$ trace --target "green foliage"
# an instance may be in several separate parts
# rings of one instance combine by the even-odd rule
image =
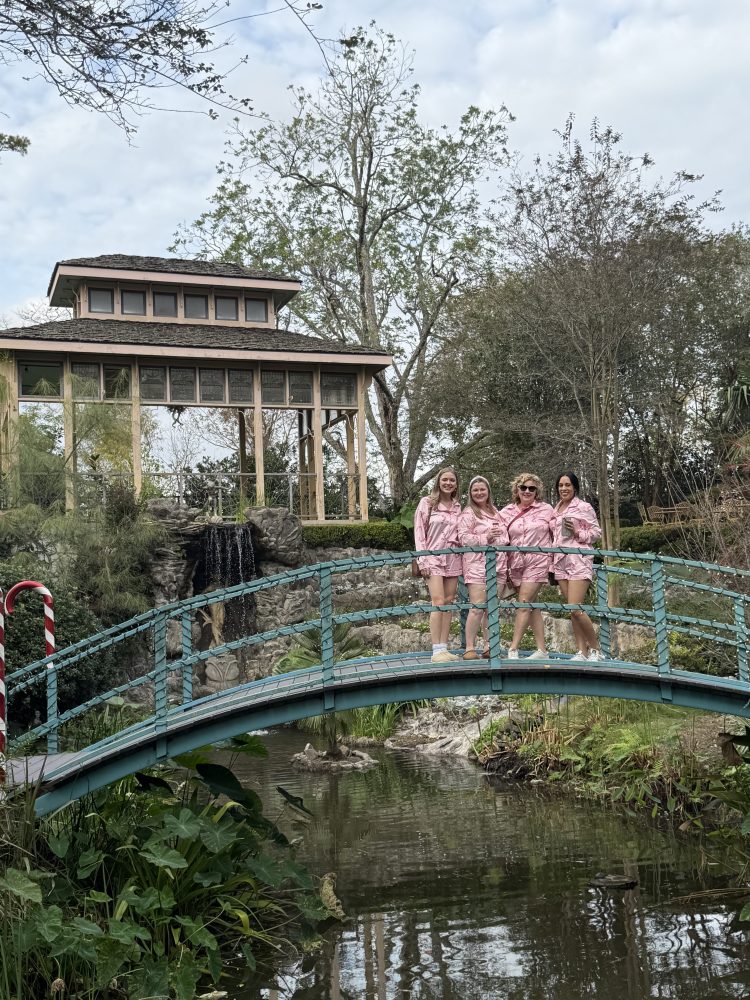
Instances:
[[[312,877],[292,858],[284,836],[263,816],[258,795],[243,788],[230,771],[196,755],[179,762],[191,772],[163,771],[156,775],[135,775],[43,821],[32,820],[32,798],[0,806],[3,837],[0,847],[0,995],[9,1000],[47,995],[50,983],[60,978],[70,996],[106,996],[113,1000],[133,1000],[155,996],[193,1000],[200,980],[218,983],[224,964],[241,953],[250,969],[271,948],[277,947],[300,924],[325,917],[325,910],[313,891]],[[243,751],[257,754],[265,749],[247,745]]]
[[[372,706],[353,710],[353,720],[349,731],[351,736],[355,738],[365,738],[383,742],[392,735],[396,727],[402,707],[399,703],[390,703],[385,705]]]
[[[408,528],[396,521],[373,521],[360,524],[338,525],[303,526],[303,535],[306,545],[311,548],[346,547],[380,549],[395,551],[409,551],[413,546],[413,540]]]
[[[700,529],[700,525],[694,525],[688,522],[680,524],[650,525],[643,525],[621,529],[621,549],[625,551],[657,553],[661,552],[672,555],[690,548],[690,539]]]

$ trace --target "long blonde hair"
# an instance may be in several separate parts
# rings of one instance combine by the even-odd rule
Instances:
[[[474,514],[478,519],[484,517],[486,513],[473,499],[471,493],[473,485],[478,482],[484,483],[487,487],[488,495],[487,506],[492,517],[498,513],[493,501],[491,488],[488,480],[483,475],[477,475],[472,478],[468,484],[467,507],[471,508]]]
[[[438,473],[431,491],[427,498],[433,511],[438,504],[440,496],[440,480],[443,475],[448,472],[452,473],[455,477],[456,481],[456,488],[451,494],[451,498],[455,501],[459,493],[459,479],[457,471],[452,467],[446,467],[441,469]]]
[[[511,493],[513,502],[520,506],[520,497],[519,488],[521,484],[528,480],[532,481],[537,488],[536,499],[542,499],[542,495],[544,487],[543,481],[537,475],[530,473],[522,473],[514,478],[511,483]]]

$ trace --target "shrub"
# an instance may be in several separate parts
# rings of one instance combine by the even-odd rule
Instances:
[[[697,540],[701,526],[687,522],[682,524],[673,524],[626,527],[621,530],[621,542],[620,547],[623,551],[656,553],[663,552],[670,555],[682,555],[689,556],[694,549],[693,557],[696,558],[693,540]]]
[[[395,551],[409,551],[413,546],[412,535],[405,526],[396,522],[372,521],[359,524],[339,525],[303,526],[303,536],[308,548],[347,547],[381,549]]]

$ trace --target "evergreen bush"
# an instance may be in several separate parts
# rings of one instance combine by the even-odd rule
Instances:
[[[346,547],[380,549],[394,551],[407,551],[413,548],[413,540],[411,532],[403,525],[397,522],[379,521],[373,521],[355,524],[303,526],[303,536],[308,548]]]

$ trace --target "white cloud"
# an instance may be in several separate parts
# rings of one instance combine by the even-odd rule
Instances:
[[[745,123],[746,94],[750,91],[750,67],[744,49],[750,23],[750,5],[743,0],[570,0],[470,0],[462,5],[448,0],[375,0],[353,3],[330,0],[316,20],[318,33],[329,38],[373,18],[416,50],[414,79],[422,85],[422,113],[431,124],[454,123],[469,103],[491,106],[505,103],[517,116],[509,141],[527,157],[554,147],[554,131],[572,110],[584,130],[593,116],[623,132],[624,147],[635,154],[650,151],[665,176],[680,168],[705,173],[704,192],[722,188],[727,210],[721,224],[750,218],[744,166],[750,150]],[[0,168],[0,315],[44,292],[55,260],[70,256],[117,252],[164,254],[179,223],[193,219],[203,208],[215,184],[214,165],[222,155],[223,129],[203,117],[181,113],[156,113],[146,118],[132,148],[108,121],[67,106],[41,81],[26,82],[21,68],[5,70],[0,85],[0,108],[10,114],[2,130],[23,132],[33,140],[27,158],[6,154]],[[232,90],[253,97],[256,107],[278,115],[288,111],[288,83],[313,84],[323,65],[319,51],[304,30],[288,16],[274,15],[236,25],[237,51],[248,52],[249,60],[232,78]],[[172,93],[170,102],[183,109],[194,106],[183,94]]]

